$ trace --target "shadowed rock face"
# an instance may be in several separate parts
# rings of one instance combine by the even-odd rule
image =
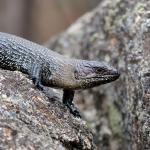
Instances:
[[[57,98],[50,99],[46,98],[43,93],[36,89],[30,80],[24,75],[19,72],[15,72],[0,70],[0,147],[3,149],[7,149],[11,148],[15,150],[20,148],[45,149],[54,149],[63,150],[75,148],[84,149],[88,149],[90,150],[95,149],[94,145],[92,142],[93,137],[91,133],[87,127],[84,121],[80,119],[75,119],[63,105],[62,103],[55,99]],[[55,95],[51,90],[50,95]]]

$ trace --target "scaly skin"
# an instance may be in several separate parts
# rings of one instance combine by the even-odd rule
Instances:
[[[17,70],[29,75],[29,76],[37,87],[42,90],[44,85],[46,86],[58,88],[62,88],[64,91],[63,98],[63,102],[69,109],[71,113],[75,116],[80,117],[78,110],[74,106],[72,102],[73,100],[75,90],[91,88],[99,85],[111,82],[117,79],[120,75],[116,69],[103,62],[94,61],[90,61],[75,59],[69,59],[55,52],[54,52],[47,48],[32,42],[16,36],[4,33],[0,33],[0,68],[8,70],[13,70],[11,71]]]

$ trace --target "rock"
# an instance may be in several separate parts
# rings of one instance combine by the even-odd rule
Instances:
[[[15,71],[15,72],[3,70],[0,70],[0,149],[11,149],[16,150],[25,149],[58,150],[78,149],[87,150],[91,150],[96,149],[93,143],[93,137],[85,122],[81,119],[76,118],[72,116],[65,106],[59,101],[55,99],[48,99],[45,94],[38,90],[26,76],[19,72]],[[54,92],[50,94],[55,95]]]

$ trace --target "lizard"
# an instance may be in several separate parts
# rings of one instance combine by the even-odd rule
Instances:
[[[54,88],[58,88],[63,89],[63,95],[62,102],[70,111],[75,117],[81,117],[79,112],[73,103],[73,101],[75,90],[82,90],[94,87],[99,85],[108,83],[118,79],[120,75],[119,71],[105,62],[99,61],[85,60],[72,58],[68,58],[43,46],[30,41],[20,37],[6,33],[0,32],[0,68],[5,70],[16,71],[16,70],[28,75],[38,89],[43,90],[43,87],[46,86]]]

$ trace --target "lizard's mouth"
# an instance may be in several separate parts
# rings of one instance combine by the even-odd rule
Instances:
[[[81,77],[78,79],[83,80],[96,80],[96,81],[100,80],[101,81],[106,81],[104,80],[108,81],[111,80],[109,81],[113,81],[119,78],[120,74],[118,73],[111,75],[101,75],[99,76],[89,75],[85,77]]]
[[[111,75],[105,75],[97,77],[91,77],[94,78],[102,80],[108,80],[113,81],[119,78],[120,74],[118,72],[117,74]]]
[[[104,84],[114,81],[119,78],[120,74],[118,73],[119,74],[107,75],[96,76],[92,76],[80,77],[79,80],[80,80],[82,85],[81,84],[82,88],[84,88],[85,89],[101,85],[102,84]]]

